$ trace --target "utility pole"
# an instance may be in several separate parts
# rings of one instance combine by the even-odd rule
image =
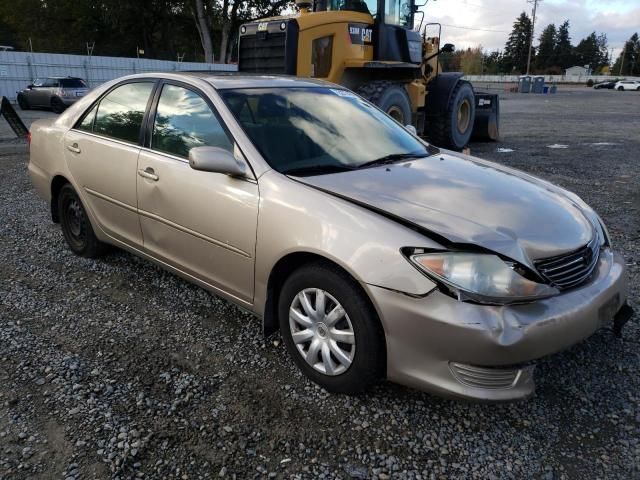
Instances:
[[[532,50],[532,44],[534,35],[535,27],[536,12],[538,3],[543,0],[527,0],[528,3],[533,3],[532,19],[532,23],[530,39],[528,53],[526,75],[529,75],[530,71],[531,56]]]
[[[626,41],[623,49],[621,61],[619,72],[619,76],[623,75],[622,74],[623,67],[625,58],[626,48]]]

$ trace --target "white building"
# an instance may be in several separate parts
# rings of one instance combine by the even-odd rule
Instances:
[[[583,76],[590,75],[591,73],[591,69],[587,66],[574,66],[567,68],[565,71],[565,75],[568,76]]]

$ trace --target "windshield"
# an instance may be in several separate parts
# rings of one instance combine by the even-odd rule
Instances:
[[[354,11],[369,14],[376,18],[377,10],[377,0],[329,0],[327,6],[328,10]]]
[[[81,79],[77,79],[71,78],[73,79],[61,79],[60,82],[60,86],[64,88],[87,88],[87,86],[85,82]]]
[[[399,160],[410,157],[421,157],[431,155],[436,152],[431,147],[414,137],[394,120],[350,91],[323,87],[305,88],[269,88],[226,90],[220,91],[221,96],[252,141],[272,168],[283,173],[310,175],[352,169],[372,164],[377,161]]]
[[[387,0],[385,3],[385,18],[384,20],[386,24],[404,26],[402,27],[413,28],[412,21],[412,14],[410,4],[408,0]]]

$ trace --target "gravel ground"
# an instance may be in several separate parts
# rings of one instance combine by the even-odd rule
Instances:
[[[117,251],[96,262],[79,258],[68,252],[58,226],[51,223],[47,205],[36,197],[27,176],[25,147],[11,140],[0,130],[0,362],[0,479],[19,478],[369,478],[543,478],[640,478],[640,368],[638,314],[627,327],[622,341],[605,329],[571,349],[539,362],[537,395],[524,402],[498,405],[459,403],[386,383],[359,397],[330,395],[306,380],[297,371],[278,338],[262,339],[259,321],[231,305],[140,259]],[[611,232],[615,248],[624,254],[630,271],[631,303],[639,309],[640,263],[640,94],[585,90],[560,93],[554,96],[506,95],[502,102],[502,143],[473,145],[471,153],[531,172],[577,192],[601,213]]]

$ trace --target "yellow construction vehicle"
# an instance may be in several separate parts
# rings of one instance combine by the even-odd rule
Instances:
[[[438,60],[439,53],[453,51],[453,45],[447,43],[440,48],[440,29],[438,24],[428,24],[414,29],[414,16],[419,12],[414,0],[296,0],[299,12],[293,15],[274,17],[242,24],[239,35],[238,68],[242,72],[292,75],[324,79],[347,87],[369,100],[404,125],[413,125],[417,133],[438,146],[461,150],[474,137],[479,139],[498,140],[498,95],[475,93],[471,84],[462,79],[462,73],[442,72]],[[436,36],[426,36],[427,26],[438,27]]]

